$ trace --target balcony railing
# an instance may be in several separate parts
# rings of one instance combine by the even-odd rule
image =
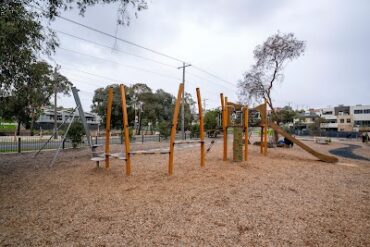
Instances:
[[[321,123],[320,126],[320,128],[338,128],[338,123]]]

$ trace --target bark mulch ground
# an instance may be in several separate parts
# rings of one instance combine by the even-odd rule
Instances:
[[[48,168],[52,153],[44,152],[35,159],[29,154],[0,155],[0,245],[27,246],[41,245],[46,246],[62,245],[105,246],[148,246],[152,245],[193,246],[370,246],[370,162],[341,158],[339,164],[329,164],[318,161],[298,147],[290,149],[270,149],[266,158],[259,153],[258,147],[250,145],[250,159],[246,162],[234,163],[230,161],[223,162],[221,141],[219,140],[207,155],[205,168],[199,167],[199,151],[196,147],[178,150],[175,155],[175,168],[173,177],[166,176],[168,155],[134,156],[132,162],[133,176],[125,177],[123,170],[123,161],[111,160],[111,170],[97,169],[87,149],[63,151],[54,167]],[[308,144],[327,154],[330,149],[345,147],[339,143],[323,146],[309,142]],[[361,146],[359,153],[370,155],[369,146]]]

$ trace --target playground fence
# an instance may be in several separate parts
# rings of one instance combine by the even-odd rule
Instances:
[[[38,137],[24,136],[20,137],[8,136],[4,137],[0,137],[0,153],[14,153],[35,152],[39,150],[45,143],[48,139],[48,137]],[[170,140],[164,138],[158,134],[159,135],[139,135],[131,137],[131,143],[163,142]],[[57,149],[61,145],[61,149],[67,149],[72,148],[72,142],[66,139],[63,143],[61,138],[56,139],[51,139],[46,145],[43,149],[46,150],[53,150]],[[121,136],[110,136],[110,144],[120,144],[124,143],[124,138]],[[92,136],[92,144],[105,144],[105,137]],[[86,138],[84,138],[83,142],[76,147],[80,148],[89,146]],[[181,139],[181,134],[177,134],[175,139]],[[185,135],[185,139],[191,139],[190,135]]]
[[[361,133],[357,132],[348,132],[330,131],[322,131],[318,133],[313,133],[312,131],[306,130],[296,130],[294,133],[295,135],[300,136],[318,136],[322,137],[339,138],[358,139],[361,135]]]

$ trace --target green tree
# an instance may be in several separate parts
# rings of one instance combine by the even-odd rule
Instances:
[[[54,33],[44,29],[39,19],[39,14],[36,12],[30,11],[26,9],[26,1],[3,1],[0,5],[0,63],[0,89],[2,94],[8,93],[14,88],[18,87],[17,83],[22,83],[28,78],[29,78],[32,71],[31,65],[36,62],[36,54],[43,53],[49,55],[54,51],[57,44]]]
[[[321,127],[320,129],[321,124],[325,122],[325,119],[320,117],[319,117],[314,120],[314,123],[309,125],[308,128],[310,130],[310,134],[313,135],[320,135]]]
[[[199,124],[197,123],[190,126],[190,137],[192,138],[196,138],[200,136],[200,131]]]
[[[204,127],[205,131],[208,131],[217,129],[218,125],[218,118],[220,113],[219,110],[210,110],[206,112],[204,118]]]
[[[138,126],[136,134],[140,134],[141,126],[145,126],[150,122],[154,125],[157,123],[166,122],[170,125],[172,120],[174,97],[170,94],[161,89],[158,90],[154,93],[146,84],[135,84],[126,88],[126,96],[129,125],[134,126],[135,116],[135,112],[138,117]],[[114,92],[112,116],[111,119],[112,128],[122,128],[122,120],[121,97],[119,91],[119,85],[111,85],[105,88],[100,88],[96,90],[93,99],[92,111],[97,113],[102,119],[105,126],[108,89],[109,87],[113,87]],[[154,126],[157,128],[160,126]]]
[[[166,139],[170,136],[171,130],[171,124],[168,123],[170,122],[162,121],[161,121],[158,126],[158,129],[161,136]]]
[[[74,121],[71,125],[69,130],[67,134],[67,138],[71,140],[73,148],[75,148],[79,145],[78,144],[82,143],[83,137],[85,134],[85,130],[81,122],[77,120],[74,120]]]
[[[191,130],[192,126],[192,122],[194,121],[194,116],[196,113],[195,108],[195,104],[196,104],[192,97],[193,96],[189,93],[185,93],[185,103],[184,107],[185,115],[184,113],[185,130]],[[181,128],[181,124],[179,124],[178,126],[179,130]],[[179,115],[179,120],[181,119],[181,115]]]
[[[18,128],[17,132],[19,135],[19,128],[22,123],[24,123],[30,127],[30,134],[33,135],[35,122],[41,112],[41,107],[50,104],[49,99],[50,101],[51,96],[55,91],[68,94],[71,84],[68,79],[57,72],[52,70],[51,66],[44,62],[38,62],[30,64],[28,73],[29,77],[24,80],[17,82],[9,93],[9,97],[4,98],[2,105],[2,109],[0,113],[3,118],[14,119],[18,122]]]
[[[123,25],[129,25],[132,18],[132,12],[136,18],[139,12],[148,8],[147,0],[48,0],[40,3],[39,1],[33,0],[23,0],[24,3],[28,5],[36,5],[40,7],[45,7],[42,14],[51,20],[60,15],[61,11],[65,11],[70,9],[77,8],[82,17],[86,11],[87,7],[93,6],[97,4],[105,4],[109,3],[113,4],[117,4],[118,8],[117,10],[118,14],[117,23]]]
[[[275,115],[272,116],[272,120],[275,121],[280,122],[285,124],[289,123],[293,123],[294,118],[298,117],[297,116],[297,113],[289,106],[285,106],[285,107],[278,111],[276,111]]]
[[[245,73],[242,80],[238,84],[240,100],[244,102],[253,99],[257,101],[266,100],[266,102],[272,111],[273,119],[279,123],[279,119],[276,115],[276,111],[272,101],[272,92],[274,85],[278,82],[283,80],[283,71],[287,63],[297,58],[303,54],[305,49],[305,42],[297,39],[292,33],[283,34],[279,32],[271,36],[261,45],[259,45],[253,50],[255,61],[255,63],[250,70]],[[275,140],[277,143],[278,135],[275,131]]]

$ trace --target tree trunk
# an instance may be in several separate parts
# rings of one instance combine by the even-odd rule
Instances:
[[[139,124],[138,129],[138,135],[142,134],[141,133],[142,118],[142,111],[140,111],[139,114],[139,121],[138,126]]]
[[[16,135],[19,136],[20,134],[20,129],[21,123],[22,123],[20,119],[18,119],[17,122],[18,123],[17,126]]]
[[[277,131],[274,131],[274,138],[275,144],[277,144],[279,139],[279,135]],[[276,121],[277,126],[278,125],[280,125],[280,121],[278,118]]]
[[[34,108],[32,108],[31,117],[30,133],[31,136],[35,135],[34,134],[35,116]]]

